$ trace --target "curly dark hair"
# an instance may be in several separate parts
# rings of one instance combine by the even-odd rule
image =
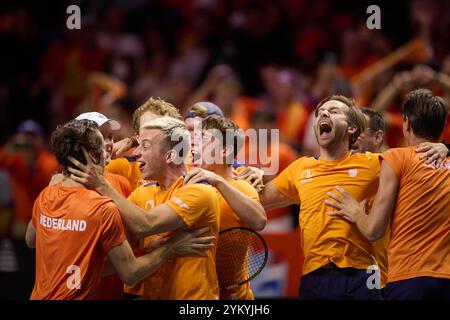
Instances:
[[[103,150],[103,139],[98,130],[98,126],[95,122],[88,120],[74,120],[57,127],[53,132],[51,136],[51,145],[57,159],[63,168],[65,174],[67,174],[67,167],[71,165],[71,162],[67,160],[68,156],[71,156],[86,165],[86,161],[81,147],[85,147],[86,151],[93,155],[96,160],[99,161]]]

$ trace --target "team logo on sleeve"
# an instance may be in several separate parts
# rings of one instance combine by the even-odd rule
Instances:
[[[356,168],[352,168],[354,169],[349,169],[348,172],[349,176],[352,177],[356,177],[358,172]]]
[[[173,201],[178,205],[183,208],[187,210],[191,209],[190,208],[189,206],[180,199],[177,197],[173,197],[172,200]]]
[[[306,183],[312,181],[312,178],[314,174],[314,170],[312,169],[305,169],[307,170],[303,170],[301,174],[301,178],[300,182],[302,183]]]

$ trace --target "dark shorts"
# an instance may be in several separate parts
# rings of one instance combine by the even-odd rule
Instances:
[[[142,296],[140,295],[131,294],[127,293],[124,293],[124,299],[127,300],[134,300],[142,298]]]
[[[380,290],[375,288],[369,290],[367,283],[368,279],[371,275],[365,270],[350,268],[339,268],[335,266],[330,268],[320,268],[303,276],[301,280],[300,293],[300,299],[309,300],[381,300]]]
[[[383,290],[383,298],[386,300],[439,300],[441,299],[450,300],[450,279],[427,277],[416,277],[410,279],[402,280],[388,283]]]

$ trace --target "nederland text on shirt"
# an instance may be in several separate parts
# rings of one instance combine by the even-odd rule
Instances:
[[[40,217],[40,224],[45,227],[53,229],[67,231],[65,230],[72,231],[78,231],[82,232],[86,230],[86,228],[87,224],[85,220],[65,219],[60,219],[49,217],[45,215],[41,214]]]

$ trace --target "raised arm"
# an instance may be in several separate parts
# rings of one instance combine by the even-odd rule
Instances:
[[[398,179],[394,171],[386,161],[382,161],[379,184],[382,188],[378,189],[370,214],[365,214],[365,208],[366,200],[360,203],[341,187],[337,186],[336,189],[342,195],[337,195],[330,192],[326,194],[337,202],[325,200],[325,204],[339,210],[326,213],[331,216],[338,216],[356,224],[361,233],[370,241],[376,241],[382,237],[389,222],[394,207],[398,189]]]

